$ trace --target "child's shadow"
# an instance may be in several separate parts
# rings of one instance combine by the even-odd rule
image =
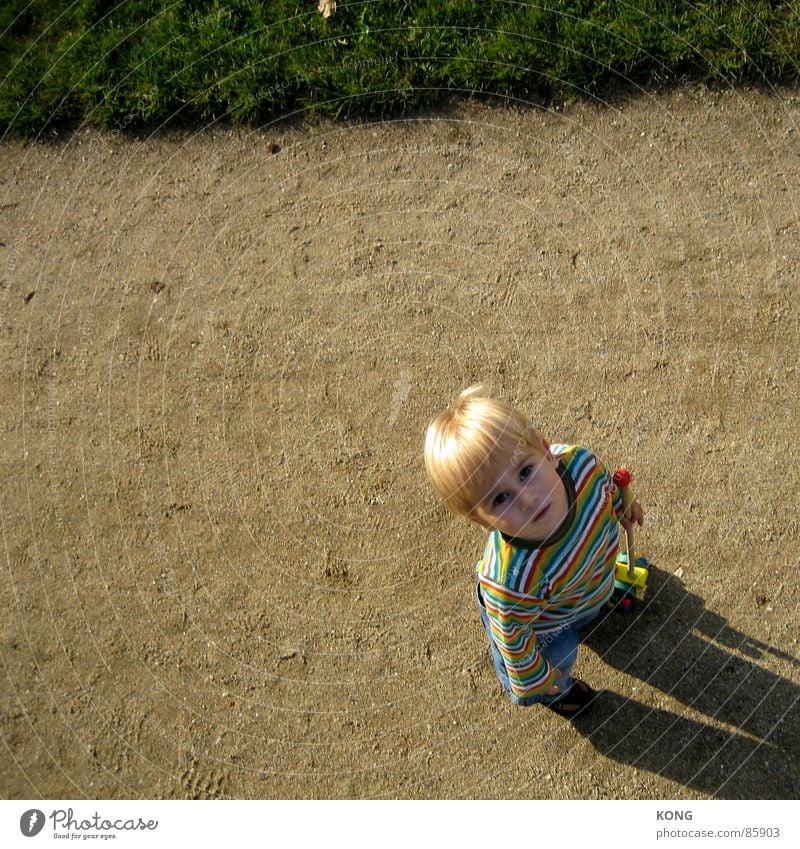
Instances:
[[[592,712],[574,723],[603,754],[630,765],[648,770],[719,798],[795,798],[800,781],[800,726],[798,722],[800,688],[783,674],[795,677],[800,665],[796,658],[734,630],[723,618],[705,609],[702,599],[687,591],[679,579],[651,568],[648,604],[633,617],[612,613],[592,628],[585,641],[605,662],[682,702],[690,714],[703,714],[701,718],[691,718],[605,691]],[[759,664],[768,661],[772,671]]]

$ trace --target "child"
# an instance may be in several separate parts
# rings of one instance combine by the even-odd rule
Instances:
[[[439,414],[427,428],[424,457],[427,475],[448,508],[489,530],[483,554],[477,565],[477,593],[481,616],[500,683],[516,704],[526,706],[541,702],[560,715],[572,718],[587,708],[597,694],[586,683],[571,677],[579,640],[577,629],[596,619],[613,592],[615,563],[619,545],[617,524],[643,523],[643,511],[635,500],[623,518],[622,496],[606,469],[590,451],[581,447],[549,444],[507,403],[488,397],[479,385],[463,391],[452,407]]]

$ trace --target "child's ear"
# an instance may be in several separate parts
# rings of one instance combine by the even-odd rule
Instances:
[[[483,528],[487,530],[493,530],[492,526],[485,520],[476,514],[476,512],[472,511],[466,516],[469,520],[477,524]]]

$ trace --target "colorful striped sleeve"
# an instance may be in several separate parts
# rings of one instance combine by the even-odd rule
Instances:
[[[550,666],[538,650],[536,622],[546,601],[511,592],[506,588],[482,579],[481,589],[492,635],[504,661],[513,693],[519,697],[542,694],[557,680],[557,671]]]
[[[613,476],[608,470],[602,462],[598,460],[597,462],[599,471],[605,476],[609,492],[612,498],[612,505],[614,514],[618,521],[623,517],[623,501],[621,489],[614,483]]]

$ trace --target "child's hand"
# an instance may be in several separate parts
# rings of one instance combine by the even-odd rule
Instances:
[[[559,687],[554,684],[545,692],[545,696],[551,697],[557,695],[561,692]],[[559,678],[561,677],[561,673],[560,669],[554,669],[554,671]]]
[[[640,504],[634,500],[630,505],[628,511],[628,517],[623,517],[620,522],[625,530],[631,530],[634,522],[641,526],[644,520],[644,513]]]

